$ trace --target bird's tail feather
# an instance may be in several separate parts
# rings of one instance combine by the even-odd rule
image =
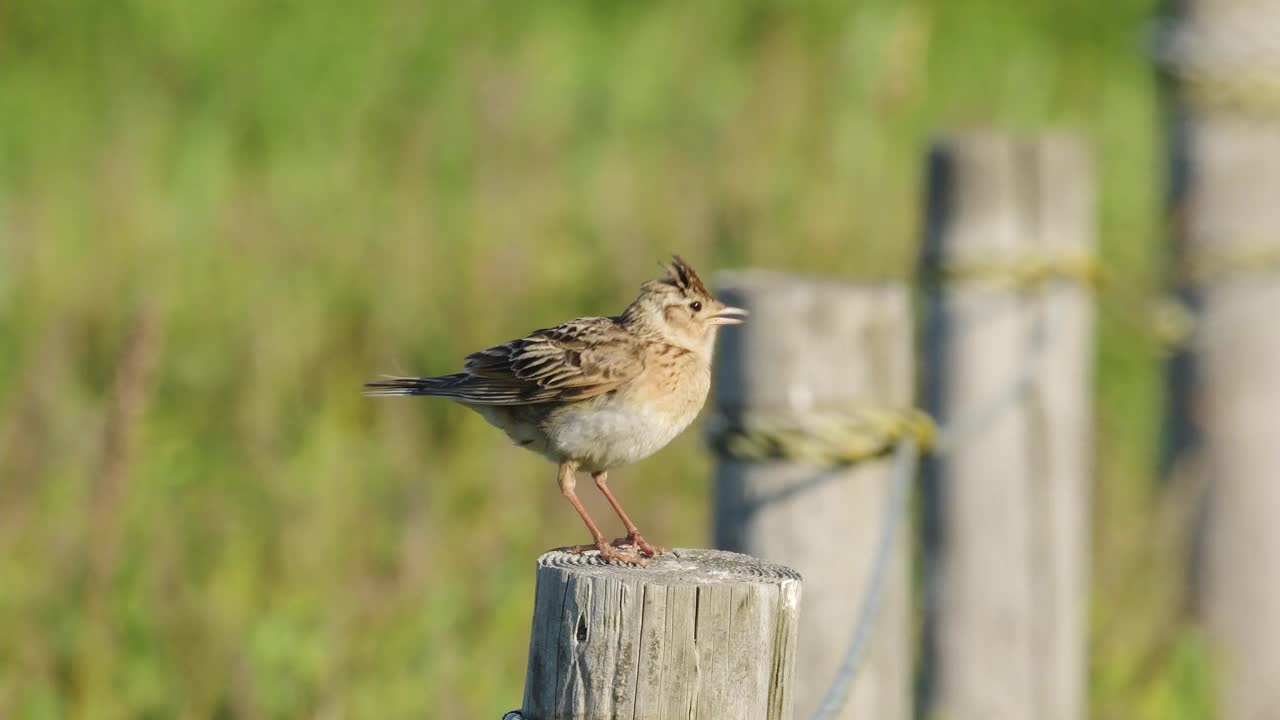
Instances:
[[[365,383],[364,396],[414,396],[419,395],[448,397],[456,394],[458,385],[469,376],[463,373],[434,377],[413,377],[387,376],[380,380]]]

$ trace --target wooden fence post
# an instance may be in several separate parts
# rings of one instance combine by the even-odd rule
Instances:
[[[846,427],[862,414],[911,409],[914,383],[912,318],[910,290],[899,284],[860,284],[801,278],[765,272],[741,272],[721,276],[717,296],[751,311],[750,321],[737,332],[722,334],[715,381],[713,442],[722,444],[726,428],[767,425],[795,431],[802,446],[805,426],[827,422]],[[756,459],[723,447],[715,481],[714,535],[716,547],[752,554],[798,568],[805,578],[805,613],[801,616],[795,692],[798,716],[810,718],[835,676],[864,599],[889,492],[889,459],[876,458],[855,464],[833,465],[816,460],[823,450],[815,446],[812,460],[784,452],[777,457]],[[909,547],[899,536],[867,659],[838,718],[905,720],[910,716],[910,673],[907,577]],[[877,438],[869,437],[867,450],[875,455]]]
[[[763,720],[791,719],[792,677],[801,586],[800,576],[789,568],[742,555],[718,551],[676,549],[663,554],[645,568],[605,564],[597,557],[557,551],[546,552],[538,561],[535,604],[523,709],[519,713],[523,720],[711,720],[718,718],[759,718]]]
[[[1187,0],[1183,20],[1166,35],[1161,58],[1177,84],[1180,102],[1172,118],[1173,216],[1179,287],[1195,309],[1197,330],[1192,348],[1174,363],[1173,429],[1171,470],[1181,479],[1205,481],[1207,492],[1194,569],[1198,603],[1219,659],[1220,718],[1238,720],[1280,717],[1280,450],[1280,215],[1280,37],[1280,0],[1233,3]]]
[[[1088,287],[1094,239],[1090,159],[1080,144],[1060,137],[1020,143],[1000,133],[971,133],[952,137],[934,147],[928,169],[928,217],[921,269],[929,290],[926,332],[925,404],[954,440],[945,453],[926,459],[924,481],[925,623],[922,698],[927,715],[957,720],[1078,720],[1085,717],[1086,624],[1090,487],[1092,472],[1091,377],[1093,319]],[[1003,396],[1009,403],[993,413],[991,404]]]

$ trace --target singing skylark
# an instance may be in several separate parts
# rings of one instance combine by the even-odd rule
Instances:
[[[747,311],[717,302],[691,266],[675,255],[663,278],[643,283],[637,298],[618,316],[579,318],[467,356],[462,372],[436,377],[390,377],[366,384],[368,395],[425,395],[449,398],[479,413],[516,443],[557,463],[559,487],[591,533],[593,543],[572,548],[576,551],[597,550],[604,560],[643,565],[663,550],[646,541],[607,486],[607,470],[651,456],[689,426],[703,406],[710,387],[712,357],[718,327],[742,323]],[[609,543],[575,494],[576,472],[587,471],[626,528],[627,536]]]

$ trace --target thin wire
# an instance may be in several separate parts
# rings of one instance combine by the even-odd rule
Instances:
[[[839,713],[847,699],[849,690],[865,657],[886,588],[895,542],[907,504],[919,454],[919,449],[914,439],[908,436],[899,441],[895,450],[890,490],[885,507],[885,517],[869,580],[869,590],[864,596],[854,632],[833,682],[827,691],[814,715],[814,720],[829,720]]]

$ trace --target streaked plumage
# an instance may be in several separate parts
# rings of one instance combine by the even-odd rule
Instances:
[[[662,448],[693,421],[707,398],[716,329],[723,324],[737,324],[744,312],[715,301],[689,264],[675,256],[665,278],[644,283],[636,300],[619,316],[579,318],[467,356],[461,373],[429,378],[391,377],[366,385],[369,395],[431,395],[452,399],[480,413],[489,422],[504,431],[515,443],[560,464],[560,487],[592,532],[595,547],[607,558],[640,563],[657,551],[641,537],[605,485],[607,469],[641,460]],[[633,545],[637,552],[627,553],[607,544],[574,495],[575,471],[588,471],[630,531],[624,545]]]
[[[615,388],[642,372],[645,367],[638,355],[644,344],[624,328],[617,318],[579,318],[467,356],[463,372],[434,378],[391,378],[369,384],[371,395],[419,394],[446,397],[471,405],[513,405],[586,399]]]

